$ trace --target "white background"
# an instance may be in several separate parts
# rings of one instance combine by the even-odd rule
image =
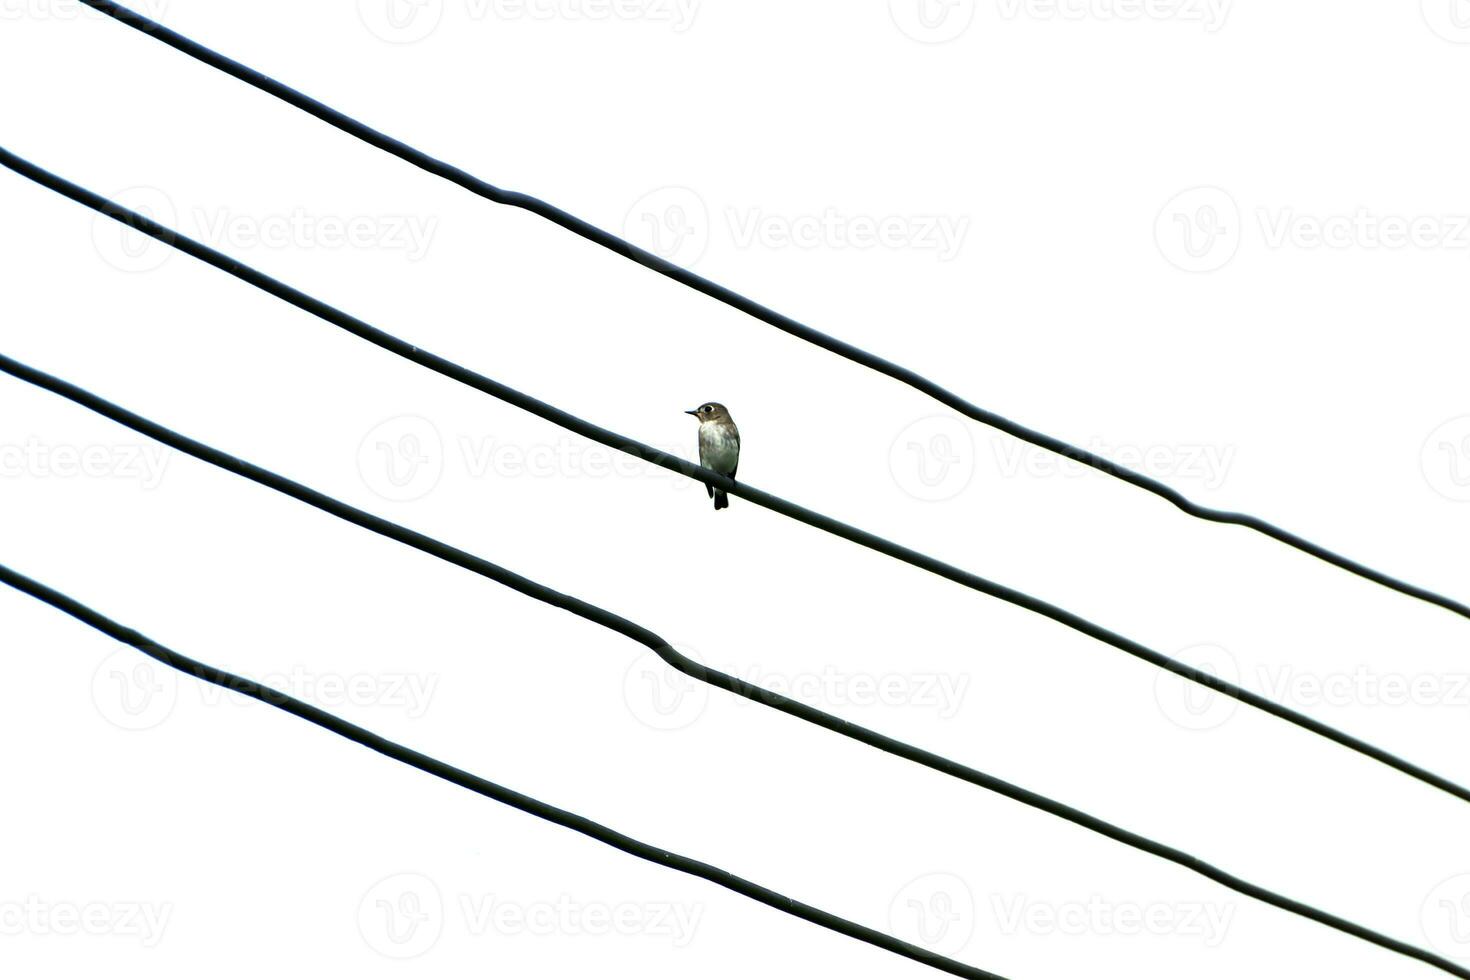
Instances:
[[[1470,398],[1463,298],[1470,251],[1463,96],[1470,70],[1470,12],[1463,3],[980,2],[669,2],[403,5],[395,30],[382,2],[160,0],[143,7],[172,26],[502,186],[528,191],[1025,423],[1142,466],[1199,501],[1254,513],[1426,587],[1469,598]],[[184,432],[643,623],[703,660],[1176,845],[1249,879],[1470,963],[1470,853],[1465,804],[1257,712],[1191,692],[1141,662],[1057,625],[738,501],[716,515],[699,487],[635,464],[367,345],[195,261],[137,241],[34,183],[0,172],[0,349]],[[926,397],[721,306],[524,213],[478,200],[115,23],[58,0],[0,0],[0,140],[14,152],[134,206],[411,341],[625,434],[690,456],[696,403],[726,401],[744,433],[742,479],[1063,605],[1166,653],[1199,663],[1459,781],[1470,782],[1470,624],[1246,532],[1191,520],[1156,498],[951,417]],[[747,702],[668,679],[649,653],[614,634],[179,455],[31,386],[0,378],[0,559],[185,653],[260,678],[500,783],[1017,980],[1440,975],[1047,816]],[[34,601],[2,593],[4,799],[0,854],[0,961],[12,976],[237,977],[330,970],[358,977],[936,975],[918,966],[438,782],[281,714],[178,678]]]

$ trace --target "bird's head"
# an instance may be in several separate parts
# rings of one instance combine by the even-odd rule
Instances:
[[[706,402],[695,410],[689,410],[685,413],[695,417],[703,424],[713,422],[732,422],[729,412],[721,403]]]

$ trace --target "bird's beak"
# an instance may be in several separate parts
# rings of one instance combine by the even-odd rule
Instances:
[[[692,416],[698,417],[700,413],[698,410],[686,410],[684,414],[688,414]]]

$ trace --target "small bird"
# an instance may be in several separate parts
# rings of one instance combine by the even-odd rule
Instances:
[[[699,445],[701,465],[733,480],[737,472],[740,449],[740,438],[738,429],[725,406],[713,402],[703,404],[700,408],[685,412],[699,419]],[[706,484],[707,492],[714,502],[714,509],[719,510],[729,507],[727,493]]]

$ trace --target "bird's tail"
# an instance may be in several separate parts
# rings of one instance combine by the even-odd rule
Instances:
[[[728,497],[725,491],[718,489],[713,490],[714,508],[716,511],[727,508],[729,505]]]

